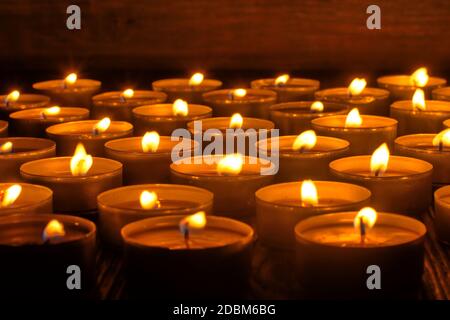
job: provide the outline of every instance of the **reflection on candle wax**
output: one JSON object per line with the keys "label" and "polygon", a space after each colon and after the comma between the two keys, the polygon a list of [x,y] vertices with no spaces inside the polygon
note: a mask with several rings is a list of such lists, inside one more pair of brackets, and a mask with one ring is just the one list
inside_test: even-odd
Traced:
{"label": "reflection on candle wax", "polygon": [[352,203],[350,202],[342,199],[334,198],[324,198],[320,197],[320,191],[319,194],[318,204],[313,206],[304,205],[300,199],[282,199],[272,202],[279,205],[292,206],[303,207],[308,208],[315,207],[319,208],[324,207],[328,207],[342,205]]}

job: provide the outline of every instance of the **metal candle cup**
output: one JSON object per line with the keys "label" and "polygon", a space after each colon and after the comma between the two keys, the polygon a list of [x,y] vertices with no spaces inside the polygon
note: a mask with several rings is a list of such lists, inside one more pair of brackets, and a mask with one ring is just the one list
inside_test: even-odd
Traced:
{"label": "metal candle cup", "polygon": [[122,186],[122,164],[113,160],[101,158],[93,158],[93,165],[85,176],[72,176],[70,169],[71,157],[58,157],[38,160],[29,162],[22,165],[20,169],[21,175],[24,180],[33,183],[43,185],[53,190],[54,196],[54,209],[58,212],[78,212],[82,213],[92,211],[97,208],[97,195],[107,190]]}
{"label": "metal candle cup", "polygon": [[311,120],[321,117],[336,115],[347,114],[349,110],[347,105],[330,102],[324,102],[324,111],[311,111],[311,105],[314,101],[302,101],[300,102],[291,102],[272,105],[270,108],[270,118],[280,130],[280,135],[287,135],[298,134],[303,131],[311,129]]}
{"label": "metal candle cup", "polygon": [[89,119],[89,110],[84,108],[68,107],[62,107],[57,114],[42,116],[45,114],[46,108],[38,108],[20,111],[10,114],[11,130],[16,136],[41,137],[46,137],[46,129],[50,126],[61,123],[84,120]]}
{"label": "metal candle cup", "polygon": [[186,128],[188,122],[211,117],[212,113],[212,109],[204,105],[190,104],[188,106],[188,115],[184,116],[180,115],[173,115],[173,104],[156,104],[156,105],[136,107],[133,111],[133,115],[135,127],[135,135],[142,135],[149,131],[156,131],[161,135],[170,136],[175,129],[182,128]]}
{"label": "metal candle cup", "polygon": [[[213,199],[213,194],[207,190],[188,186],[168,184],[143,184],[118,188],[107,191],[98,196],[99,220],[99,228],[102,239],[109,244],[117,246],[122,245],[122,239],[120,234],[121,228],[132,222],[152,217],[175,215],[190,215],[202,210],[207,214],[212,213]],[[155,192],[158,198],[159,206],[155,208],[145,209],[140,205],[140,196],[143,191]]]}
{"label": "metal candle cup", "polygon": [[210,91],[219,89],[222,85],[222,81],[211,79],[204,79],[200,84],[194,85],[189,85],[189,79],[165,79],[161,80],[157,80],[152,83],[153,90],[163,92],[167,95],[167,102],[173,102],[178,99],[182,99],[190,103],[197,104],[201,104],[204,102],[202,96],[205,93]]}
{"label": "metal candle cup", "polygon": [[224,89],[209,92],[203,95],[203,98],[206,104],[212,107],[214,116],[217,117],[227,117],[232,115],[235,113],[239,113],[245,117],[249,117],[269,119],[270,115],[269,110],[270,106],[276,103],[277,95],[275,92],[269,90],[255,89],[246,89],[246,94],[245,96],[233,98],[234,89]]}
{"label": "metal candle cup", "polygon": [[345,127],[346,115],[338,115],[336,116],[332,116],[313,119],[311,122],[313,130],[319,135],[324,136],[330,136],[343,139],[350,142],[350,154],[357,155],[371,154],[380,144],[387,143],[390,149],[393,147],[394,141],[397,135],[397,121],[391,118],[367,115],[361,115],[362,123],[359,127]]}
{"label": "metal candle cup", "polygon": [[34,94],[20,94],[18,100],[6,103],[6,95],[0,96],[0,119],[8,120],[9,114],[22,110],[37,108],[42,108],[48,106],[50,102],[50,98],[46,96],[42,95]]}
{"label": "metal candle cup", "polygon": [[[124,227],[121,232],[124,241],[128,274],[129,284],[133,291],[139,291],[147,296],[171,298],[189,297],[194,298],[228,298],[245,297],[247,290],[250,274],[251,250],[254,239],[254,232],[252,228],[244,223],[223,217],[207,216],[207,223],[205,228],[191,234],[191,241],[195,246],[186,249],[184,238],[179,229],[179,224],[183,216],[166,216],[146,219],[131,223]],[[149,286],[156,290],[148,290]]]}
{"label": "metal candle cup", "polygon": [[12,151],[9,153],[0,153],[0,173],[1,181],[6,181],[10,182],[17,181],[22,181],[20,174],[20,166],[25,163],[34,160],[52,157],[55,156],[56,151],[56,147],[53,141],[45,139],[26,137],[21,138],[19,137],[13,137],[11,138],[0,138],[0,146],[8,142],[12,142]]}
{"label": "metal candle cup", "polygon": [[[21,192],[18,198],[11,205],[4,207],[0,207],[0,217],[5,215],[16,214],[49,213],[53,212],[52,205],[52,201],[53,192],[49,189],[45,187],[37,185],[22,183],[20,183],[21,188]],[[12,183],[0,183],[0,190],[3,191],[13,185]]]}
{"label": "metal candle cup", "polygon": [[123,98],[123,92],[117,91],[102,93],[93,97],[92,118],[95,119],[101,119],[108,116],[111,120],[132,122],[132,110],[139,106],[145,105],[160,104],[166,101],[167,95],[162,92],[158,92],[146,90],[134,90],[132,97]]}
{"label": "metal candle cup", "polygon": [[439,240],[440,240],[450,245],[450,186],[446,186],[438,189],[434,194],[435,215],[434,224]]}
{"label": "metal candle cup", "polygon": [[299,221],[312,216],[346,210],[356,210],[368,204],[371,196],[370,191],[365,188],[355,185],[344,183],[328,181],[314,181],[318,195],[318,205],[303,205],[301,199],[301,182],[294,182],[271,185],[258,190],[256,194],[257,232],[259,240],[265,245],[271,247],[287,249],[294,249],[295,240],[294,233],[294,227]]}
{"label": "metal candle cup", "polygon": [[59,124],[48,127],[46,131],[49,138],[55,141],[57,146],[57,155],[62,156],[72,155],[78,143],[82,142],[86,149],[87,153],[93,156],[104,156],[104,144],[108,141],[131,136],[133,132],[133,127],[129,122],[116,121],[112,121],[109,128],[104,132],[94,134],[94,126],[99,122],[96,120],[84,120]]}
{"label": "metal candle cup", "polygon": [[277,101],[280,102],[298,101],[307,100],[312,100],[314,97],[314,93],[318,90],[320,86],[320,82],[317,80],[301,78],[290,78],[286,83],[278,85],[275,82],[276,78],[268,78],[262,79],[255,80],[251,82],[251,87],[255,89],[263,89],[275,91],[277,94]]}
{"label": "metal candle cup", "polygon": [[[378,86],[387,90],[391,93],[391,98],[393,101],[402,100],[410,100],[418,87],[411,82],[411,75],[390,75],[388,76],[382,76],[377,79]],[[439,88],[445,86],[447,82],[445,79],[436,77],[429,77],[427,84],[423,87],[419,87],[425,91],[426,98],[431,98],[431,94],[434,89]]]}
{"label": "metal candle cup", "polygon": [[396,156],[389,156],[388,170],[382,175],[378,176],[372,175],[370,167],[371,156],[355,156],[336,160],[330,163],[330,168],[332,176],[343,181],[360,185],[370,190],[372,194],[372,206],[378,211],[395,212],[413,216],[418,215],[426,211],[431,202],[432,184],[432,174],[433,166],[429,163],[425,161],[412,158]]}
{"label": "metal candle cup", "polygon": [[[96,229],[95,224],[87,220],[73,216],[49,214],[30,215],[25,214],[0,217],[0,253],[2,260],[0,267],[0,279],[2,286],[1,296],[20,298],[28,297],[33,298],[38,297],[48,299],[74,298],[87,297],[95,286],[95,247]],[[64,236],[44,241],[42,237],[43,231],[48,223],[55,219],[63,224],[65,232]],[[78,266],[81,271],[81,290],[69,290],[66,284],[70,275],[67,270],[72,265]]]}
{"label": "metal candle cup", "polygon": [[[310,298],[357,298],[399,298],[415,292],[420,286],[423,271],[425,227],[420,221],[407,217],[383,212],[379,212],[377,222],[367,233],[365,243],[360,243],[360,236],[354,228],[353,222],[357,212],[343,212],[312,217],[302,221],[296,225],[295,229],[297,260],[296,266],[298,279],[301,286]],[[379,267],[381,274],[381,290],[369,290],[366,284],[370,275],[367,271],[368,267],[373,265]]]}
{"label": "metal candle cup", "polygon": [[450,87],[441,87],[443,88],[434,89],[432,92],[432,98],[433,100],[450,101]]}
{"label": "metal candle cup", "polygon": [[398,120],[398,136],[419,133],[438,133],[442,128],[442,122],[450,117],[450,102],[433,100],[426,100],[426,110],[415,110],[413,107],[412,101],[400,101],[394,102],[391,106],[391,117]]}
{"label": "metal candle cup", "polygon": [[9,125],[7,121],[0,120],[0,137],[4,137],[8,135],[8,127]]}

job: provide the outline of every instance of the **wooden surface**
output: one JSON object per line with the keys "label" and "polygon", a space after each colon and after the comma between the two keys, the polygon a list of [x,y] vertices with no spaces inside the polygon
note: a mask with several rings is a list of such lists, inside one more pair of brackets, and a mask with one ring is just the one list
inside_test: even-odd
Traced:
{"label": "wooden surface", "polygon": [[[450,2],[446,0],[381,0],[377,1],[347,0],[110,0],[1,0],[0,5],[0,61],[1,69],[33,68],[50,69],[64,72],[70,65],[83,70],[102,69],[165,69],[190,71],[198,68],[209,70],[251,69],[256,70],[330,70],[362,71],[387,70],[409,71],[421,64],[429,65],[435,74],[450,70]],[[70,32],[66,27],[66,7],[75,2],[82,9],[82,30]],[[368,30],[366,26],[366,7],[374,2],[382,8],[382,30]]]}

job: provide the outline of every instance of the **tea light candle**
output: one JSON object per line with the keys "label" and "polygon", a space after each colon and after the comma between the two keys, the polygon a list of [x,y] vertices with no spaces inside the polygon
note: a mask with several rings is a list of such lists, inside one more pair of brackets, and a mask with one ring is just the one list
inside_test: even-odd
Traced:
{"label": "tea light candle", "polygon": [[433,100],[437,100],[450,101],[450,87],[441,87],[443,88],[434,89],[432,92],[432,98]]}
{"label": "tea light candle", "polygon": [[442,128],[442,122],[450,117],[450,102],[446,101],[430,100],[425,100],[424,92],[420,89],[417,89],[412,100],[399,101],[395,102],[391,105],[391,117],[398,120],[398,136],[417,133],[438,133]]}
{"label": "tea light candle", "polygon": [[434,196],[435,214],[434,221],[434,225],[438,238],[445,243],[450,244],[450,186],[444,186],[435,191]]}
{"label": "tea light candle", "polygon": [[101,119],[105,117],[109,117],[112,120],[132,122],[132,110],[138,106],[158,104],[164,103],[167,97],[166,93],[146,90],[139,90],[127,89],[121,92],[119,91],[108,92],[99,94],[93,97],[92,118],[95,119]]}
{"label": "tea light candle", "polygon": [[390,156],[387,146],[384,144],[376,150],[372,156],[357,156],[344,158],[336,160],[330,163],[331,174],[338,179],[363,186],[372,191],[372,206],[377,210],[391,212],[402,213],[408,215],[417,215],[426,211],[431,202],[432,182],[432,174],[433,166],[429,163],[425,161],[408,157]]}
{"label": "tea light candle", "polygon": [[275,177],[276,181],[281,182],[296,181],[305,179],[324,180],[329,179],[328,166],[330,162],[348,155],[349,147],[349,142],[341,139],[329,137],[316,136],[315,131],[309,130],[297,136],[283,136],[260,141],[258,143],[259,156],[264,158],[269,156],[272,157],[278,157],[279,161],[279,170]]}
{"label": "tea light candle", "polygon": [[306,180],[302,182],[293,182],[271,185],[258,190],[255,195],[256,197],[256,214],[257,232],[259,240],[265,245],[271,247],[287,249],[294,249],[295,241],[293,229],[299,221],[311,216],[346,210],[355,210],[367,205],[370,199],[371,195],[370,191],[365,188],[355,185],[345,183],[326,181],[316,181]]}
{"label": "tea light candle", "polygon": [[46,130],[48,137],[56,142],[57,148],[57,155],[61,156],[72,155],[77,144],[81,142],[85,145],[87,152],[95,156],[104,156],[104,144],[108,141],[120,138],[132,136],[134,126],[127,122],[117,121],[112,121],[108,118],[105,118],[99,121],[97,120],[91,120],[77,121],[59,124],[48,127]]}
{"label": "tea light candle", "polygon": [[251,82],[251,88],[258,89],[265,89],[275,91],[277,94],[277,102],[284,102],[293,101],[312,100],[314,97],[314,92],[319,89],[321,83],[317,80],[301,78],[291,78],[289,74],[284,74],[274,78],[259,79]]}
{"label": "tea light candle", "polygon": [[433,167],[433,171],[432,180],[434,184],[450,184],[450,130],[448,129],[438,134],[417,134],[404,136],[400,137],[395,140],[395,153],[401,156],[416,158],[429,162]]}
{"label": "tea light candle", "polygon": [[8,126],[9,126],[8,122],[0,120],[0,137],[4,137],[8,135]]}
{"label": "tea light candle", "polygon": [[269,119],[270,114],[269,109],[270,106],[276,103],[277,95],[274,91],[258,89],[227,89],[212,91],[204,94],[203,98],[206,104],[212,107],[214,116],[217,117],[228,117],[235,113],[239,113],[246,117]]}
{"label": "tea light candle", "polygon": [[0,96],[0,118],[6,120],[8,119],[9,115],[14,112],[27,109],[38,108],[46,107],[50,102],[50,98],[46,96],[42,95],[34,94],[22,94],[16,90],[8,94]]}
{"label": "tea light candle", "polygon": [[142,137],[134,137],[115,140],[110,141],[105,144],[105,153],[106,157],[123,163],[123,176],[125,185],[148,183],[161,183],[168,182],[170,178],[170,165],[172,162],[172,156],[173,148],[177,146],[183,154],[179,156],[188,157],[192,156],[196,145],[193,140],[184,139],[180,142],[168,136],[160,136],[155,132],[148,132]]}
{"label": "tea light candle", "polygon": [[[124,242],[130,287],[149,296],[168,297],[181,297],[204,298],[213,296],[225,298],[245,296],[250,272],[251,248],[254,241],[254,232],[252,228],[244,223],[227,218],[211,216],[205,217],[204,213],[200,212],[191,216],[169,216],[150,218],[131,223],[124,227],[121,232]],[[154,293],[148,291],[149,286],[155,288]]]}
{"label": "tea light candle", "polygon": [[350,142],[350,154],[357,155],[371,154],[380,144],[386,142],[391,149],[397,134],[397,121],[391,118],[368,115],[360,115],[357,109],[352,109],[347,116],[340,115],[324,117],[313,119],[311,122],[313,130],[319,135],[326,136],[330,136],[343,139]]}
{"label": "tea light candle", "polygon": [[21,181],[20,172],[20,166],[24,163],[34,160],[46,158],[55,156],[56,151],[56,147],[53,141],[46,139],[23,137],[24,138],[16,137],[11,137],[9,138],[0,138],[0,174],[2,181],[6,181],[10,182],[17,181]]}
{"label": "tea light candle", "polygon": [[122,185],[122,164],[113,160],[101,158],[94,158],[87,154],[82,144],[77,147],[73,157],[63,157],[42,159],[29,162],[22,165],[20,169],[21,175],[24,180],[33,183],[43,185],[54,191],[54,207],[56,212],[74,212],[85,213],[97,209],[97,195],[107,190],[116,188]]}
{"label": "tea light candle", "polygon": [[263,175],[262,172],[272,164],[262,159],[241,156],[237,154],[233,154],[226,156],[221,155],[207,156],[199,156],[181,160],[171,164],[172,183],[191,185],[204,188],[210,191],[214,194],[214,213],[220,215],[232,217],[238,217],[242,219],[249,219],[253,216],[255,208],[254,193],[262,187],[269,184],[273,180],[273,175]]}
{"label": "tea light candle", "polygon": [[54,106],[47,108],[38,108],[20,111],[10,114],[11,128],[14,134],[17,136],[46,137],[46,129],[50,126],[61,123],[84,120],[89,119],[89,110],[84,108]]}
{"label": "tea light candle", "polygon": [[133,109],[133,113],[135,128],[135,134],[142,135],[149,131],[156,131],[162,135],[170,136],[175,129],[182,128],[186,128],[187,123],[196,120],[211,117],[212,113],[212,109],[204,105],[190,104],[180,99],[171,104],[159,104],[148,106],[143,106]]}
{"label": "tea light candle", "polygon": [[[420,287],[423,270],[424,252],[424,241],[426,233],[426,225],[415,219],[395,214],[380,212],[376,213],[372,208],[365,208],[358,212],[347,212],[335,213],[311,217],[300,222],[295,226],[296,247],[297,257],[296,270],[300,285],[308,293],[310,298],[375,298],[397,298],[413,293]],[[369,276],[367,270],[370,265],[377,265],[381,271],[381,290],[369,290],[366,284]],[[360,231],[363,224],[364,234]]]}
{"label": "tea light candle", "polygon": [[427,98],[430,98],[433,90],[445,86],[447,82],[445,79],[436,77],[430,77],[426,68],[418,68],[412,75],[393,75],[378,77],[377,82],[379,87],[384,88],[390,91],[392,100],[394,101],[399,100],[408,100],[412,98],[414,93],[417,88],[423,89]]}
{"label": "tea light candle", "polygon": [[37,185],[22,183],[18,184],[6,183],[0,183],[0,217],[5,215],[14,214],[50,213],[53,212],[52,205],[52,191],[45,187]]}
{"label": "tea light candle", "polygon": [[59,80],[52,80],[34,83],[33,86],[34,89],[45,93],[46,95],[50,96],[53,102],[64,106],[81,107],[85,107],[89,108],[91,104],[91,97],[101,88],[101,82],[96,80],[86,79],[79,79],[75,73],[70,73],[65,79]]}
{"label": "tea light candle", "polygon": [[316,100],[335,102],[347,104],[351,108],[357,107],[362,114],[385,116],[389,115],[389,91],[382,89],[366,87],[366,79],[355,78],[351,83],[348,88],[335,88],[322,90],[315,93]]}
{"label": "tea light candle", "polygon": [[155,81],[152,84],[153,90],[163,92],[167,95],[167,102],[173,102],[179,99],[181,99],[193,104],[202,104],[203,102],[202,94],[210,91],[219,89],[222,85],[222,81],[211,79],[205,79],[203,74],[199,73],[194,73],[190,79],[166,79]]}
{"label": "tea light candle", "polygon": [[292,102],[276,104],[270,107],[270,118],[280,130],[280,135],[295,135],[306,130],[311,129],[311,120],[316,118],[334,115],[347,114],[349,110],[347,105],[329,102],[313,101],[302,101],[298,102]]}
{"label": "tea light candle", "polygon": [[[95,285],[96,229],[95,224],[88,220],[73,216],[49,214],[30,215],[25,214],[0,217],[0,254],[3,260],[0,266],[0,280],[2,284],[2,290],[6,290],[9,296],[21,298],[26,297],[56,298],[57,299],[66,298],[87,297]],[[81,270],[81,290],[68,290],[66,283],[69,276],[67,270],[70,265],[77,265]]]}
{"label": "tea light candle", "polygon": [[103,240],[110,244],[117,246],[122,244],[122,239],[120,234],[121,228],[132,222],[152,217],[175,215],[190,215],[202,210],[209,215],[212,211],[213,201],[213,194],[207,190],[188,186],[168,184],[143,184],[118,188],[107,191],[98,196],[99,220],[99,229]]}

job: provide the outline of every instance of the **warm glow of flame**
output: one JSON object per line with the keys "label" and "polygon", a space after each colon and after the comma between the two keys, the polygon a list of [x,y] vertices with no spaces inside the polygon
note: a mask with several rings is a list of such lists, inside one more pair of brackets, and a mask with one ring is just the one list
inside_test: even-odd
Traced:
{"label": "warm glow of flame", "polygon": [[12,151],[13,145],[13,143],[9,141],[7,142],[6,142],[0,146],[0,154],[4,154],[13,152]]}
{"label": "warm glow of flame", "polygon": [[5,101],[8,102],[14,102],[18,100],[20,96],[20,92],[17,90],[15,90],[13,91],[6,96]]}
{"label": "warm glow of flame", "polygon": [[280,85],[284,85],[289,81],[290,77],[288,74],[284,74],[279,76],[275,79],[275,85],[279,86]]}
{"label": "warm glow of flame", "polygon": [[121,93],[121,96],[124,98],[132,98],[134,95],[134,90],[130,88],[129,88],[125,90]]}
{"label": "warm glow of flame", "polygon": [[111,123],[111,122],[110,118],[106,117],[105,117],[94,125],[93,132],[96,134],[105,132],[110,127]]}
{"label": "warm glow of flame", "polygon": [[92,156],[87,154],[85,149],[82,143],[79,143],[76,148],[74,155],[71,159],[70,164],[70,169],[73,176],[82,176],[86,175],[88,171],[89,171],[93,164],[93,160]]}
{"label": "warm glow of flame", "polygon": [[159,207],[159,203],[157,195],[155,192],[150,192],[146,190],[142,192],[140,196],[140,204],[142,208],[148,210],[148,209],[152,209],[158,207]]}
{"label": "warm glow of flame", "polygon": [[204,79],[204,75],[201,73],[194,73],[189,80],[189,85],[192,86],[200,85],[203,81]]}
{"label": "warm glow of flame", "polygon": [[416,89],[416,90],[413,96],[412,101],[413,109],[422,111],[426,110],[425,94],[423,90],[421,89]]}
{"label": "warm glow of flame", "polygon": [[371,157],[370,164],[371,173],[377,176],[382,174],[387,170],[389,159],[390,153],[388,147],[386,143],[384,143],[376,149],[373,153]]}
{"label": "warm glow of flame", "polygon": [[225,156],[218,162],[217,167],[217,171],[219,174],[230,175],[237,175],[241,172],[243,165],[244,160],[242,155],[237,153],[235,154],[230,154]]}
{"label": "warm glow of flame", "polygon": [[437,134],[433,139],[432,144],[433,142],[433,146],[436,146],[441,148],[446,147],[450,147],[450,128],[448,129],[446,129]]}
{"label": "warm glow of flame", "polygon": [[411,81],[415,86],[420,87],[424,87],[428,83],[429,79],[428,73],[426,68],[424,67],[422,67],[418,69],[410,76]]}
{"label": "warm glow of flame", "polygon": [[308,130],[301,133],[301,134],[297,136],[292,146],[293,151],[304,150],[309,150],[313,148],[316,145],[317,139],[315,132],[312,130]]}
{"label": "warm glow of flame", "polygon": [[172,108],[173,115],[178,116],[187,116],[188,114],[188,103],[185,101],[181,99],[178,99],[173,103]]}
{"label": "warm glow of flame", "polygon": [[64,225],[57,220],[53,218],[46,226],[43,232],[43,240],[46,241],[54,238],[61,237],[65,235],[65,232]]}
{"label": "warm glow of flame", "polygon": [[145,152],[156,152],[158,149],[160,142],[160,136],[156,131],[152,131],[150,132],[146,132],[141,141],[142,150]]}
{"label": "warm glow of flame", "polygon": [[77,80],[77,74],[75,73],[70,73],[64,80],[65,83],[68,84],[74,84]]}
{"label": "warm glow of flame", "polygon": [[180,228],[183,229],[203,229],[206,225],[206,216],[205,212],[201,211],[191,215],[190,215],[184,218],[180,221]]}
{"label": "warm glow of flame", "polygon": [[316,101],[312,103],[310,107],[310,110],[314,112],[322,112],[324,109],[324,104],[320,101]]}
{"label": "warm glow of flame", "polygon": [[13,204],[21,194],[22,188],[19,184],[14,184],[1,193],[0,192],[1,198],[0,196],[1,202],[1,207],[7,207]]}
{"label": "warm glow of flame", "polygon": [[54,107],[47,108],[42,111],[42,114],[45,116],[51,116],[56,115],[60,113],[61,109],[59,106],[52,106]]}
{"label": "warm glow of flame", "polygon": [[301,193],[300,193],[302,205],[307,206],[313,206],[318,204],[318,198],[317,189],[313,181],[311,180],[304,180],[301,185]]}
{"label": "warm glow of flame", "polygon": [[234,113],[230,119],[229,127],[233,129],[237,129],[242,128],[243,122],[243,118],[239,113]]}
{"label": "warm glow of flame", "polygon": [[235,97],[240,98],[245,97],[247,95],[247,91],[246,89],[238,88],[240,89],[235,89],[232,91],[232,95]]}
{"label": "warm glow of flame", "polygon": [[367,84],[366,80],[363,78],[355,78],[351,83],[348,88],[350,95],[355,96],[360,95],[365,88]]}
{"label": "warm glow of flame", "polygon": [[365,207],[359,211],[355,217],[354,222],[354,226],[358,231],[359,233],[360,229],[360,225],[362,221],[363,222],[366,228],[371,228],[375,225],[377,218],[377,213],[373,208],[369,207]]}
{"label": "warm glow of flame", "polygon": [[345,127],[360,127],[363,121],[357,108],[353,108],[348,114],[345,121]]}

